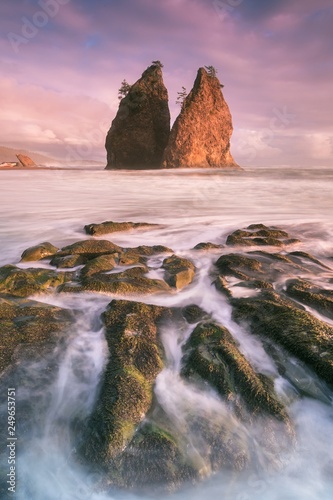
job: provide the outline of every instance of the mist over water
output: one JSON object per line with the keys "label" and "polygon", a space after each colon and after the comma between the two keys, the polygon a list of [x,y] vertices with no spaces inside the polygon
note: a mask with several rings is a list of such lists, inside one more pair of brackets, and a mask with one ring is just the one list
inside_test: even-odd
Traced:
{"label": "mist over water", "polygon": [[[274,224],[283,228],[303,241],[295,249],[313,253],[332,267],[333,247],[333,169],[253,169],[245,172],[228,173],[213,171],[116,172],[92,170],[79,171],[1,172],[0,227],[1,250],[0,265],[17,264],[24,249],[46,240],[59,247],[87,237],[82,230],[84,225],[108,220],[157,223],[157,228],[102,236],[124,247],[159,244],[172,248],[177,254],[192,259],[198,270],[194,283],[179,293],[169,296],[137,297],[142,302],[167,306],[181,306],[195,303],[212,315],[214,320],[226,326],[240,344],[240,349],[255,369],[274,378],[276,390],[286,403],[296,427],[297,443],[294,449],[282,450],[275,465],[271,465],[269,452],[261,442],[261,422],[249,427],[232,414],[215,392],[186,382],[180,377],[182,346],[194,328],[181,331],[165,326],[162,336],[168,364],[158,377],[155,386],[156,398],[172,423],[184,431],[184,442],[196,461],[202,461],[202,483],[164,497],[180,500],[308,500],[333,498],[333,419],[332,392],[309,371],[305,373],[295,360],[290,360],[289,377],[309,378],[309,396],[299,399],[288,379],[280,376],[273,362],[264,349],[260,340],[232,321],[230,305],[211,285],[209,274],[212,265],[225,250],[217,250],[208,254],[190,251],[197,243],[209,241],[224,244],[227,233],[254,223]],[[49,352],[46,359],[26,361],[15,374],[18,401],[34,401],[35,414],[30,415],[29,429],[18,455],[18,500],[136,500],[146,497],[130,493],[113,491],[107,494],[95,490],[99,477],[78,463],[72,429],[78,429],[92,410],[108,353],[100,316],[113,297],[95,294],[69,295],[64,296],[37,296],[37,300],[77,311],[77,320],[62,343]],[[207,479],[209,472],[203,458],[207,444],[192,430],[190,417],[193,407],[201,419],[228,427],[236,442],[246,440],[251,446],[250,469],[244,473],[219,472]],[[45,376],[45,365],[54,362],[52,374]],[[152,259],[149,265],[158,267],[158,262]],[[5,376],[3,383],[10,383]]]}

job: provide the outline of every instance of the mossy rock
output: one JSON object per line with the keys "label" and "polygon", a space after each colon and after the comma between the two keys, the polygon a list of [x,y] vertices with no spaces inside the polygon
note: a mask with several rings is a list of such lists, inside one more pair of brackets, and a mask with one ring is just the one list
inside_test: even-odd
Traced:
{"label": "mossy rock", "polygon": [[92,276],[97,273],[105,272],[113,270],[117,266],[119,262],[119,254],[116,253],[108,255],[103,255],[89,261],[88,262],[81,271],[81,277],[88,278]]}
{"label": "mossy rock", "polygon": [[169,248],[162,245],[157,245],[149,246],[144,245],[136,247],[124,249],[125,251],[130,253],[148,257],[165,253],[173,253],[173,250]]}
{"label": "mossy rock", "polygon": [[133,437],[136,428],[150,408],[153,395],[153,385],[156,377],[163,367],[163,349],[158,337],[159,322],[171,315],[171,311],[165,308],[136,302],[130,302],[122,300],[113,300],[103,315],[106,331],[106,338],[110,352],[110,358],[105,371],[97,403],[89,421],[84,443],[81,452],[89,462],[106,463],[118,456]]}
{"label": "mossy rock", "polygon": [[271,228],[261,224],[253,224],[244,229],[235,231],[227,237],[226,244],[229,246],[281,246],[297,242],[300,240],[290,240],[288,233],[277,228]]}
{"label": "mossy rock", "polygon": [[208,313],[202,309],[202,308],[195,304],[190,304],[190,305],[183,307],[181,311],[182,315],[186,320],[188,323],[193,324],[203,320],[204,318],[208,318]]}
{"label": "mossy rock", "polygon": [[139,267],[134,267],[119,273],[93,275],[89,278],[84,277],[81,282],[83,290],[86,291],[108,293],[119,295],[132,295],[141,294],[148,295],[166,292],[170,292],[170,288],[163,280],[153,279],[144,276],[146,269]]}
{"label": "mossy rock", "polygon": [[73,279],[73,273],[67,273],[57,272],[46,269],[37,269],[33,268],[29,269],[21,269],[12,265],[8,265],[0,268],[0,292],[18,297],[27,297],[31,295],[48,291],[57,287],[62,284]]}
{"label": "mossy rock", "polygon": [[34,345],[36,358],[41,350],[39,348],[40,344],[46,341],[49,343],[54,342],[57,335],[71,325],[74,318],[72,313],[68,310],[31,300],[16,298],[0,294],[0,373],[11,364],[15,350],[20,346]]}
{"label": "mossy rock", "polygon": [[117,253],[121,253],[122,249],[117,245],[107,240],[98,240],[90,239],[88,240],[83,240],[70,245],[63,248],[58,253],[59,256],[74,255],[81,255],[91,259],[95,258],[101,255]]}
{"label": "mossy rock", "polygon": [[186,377],[191,377],[197,375],[214,387],[226,400],[234,402],[236,406],[240,404],[238,398],[244,402],[247,410],[253,415],[268,414],[284,422],[289,422],[286,410],[275,394],[273,388],[268,379],[261,374],[256,373],[241,352],[229,331],[224,327],[212,323],[197,325],[184,347],[185,359],[182,375]]}
{"label": "mossy rock", "polygon": [[216,289],[227,297],[232,297],[232,293],[230,289],[227,281],[224,276],[218,276],[214,282]]}
{"label": "mossy rock", "polygon": [[324,264],[319,260],[312,255],[306,252],[300,251],[296,251],[288,253],[288,257],[293,260],[300,264],[304,265],[303,262],[304,260],[312,263],[325,269],[327,269],[331,270],[331,268],[330,268]]}
{"label": "mossy rock", "polygon": [[21,262],[36,261],[52,256],[58,251],[58,248],[48,242],[44,242],[34,246],[30,247],[23,252],[21,256]]}
{"label": "mossy rock", "polygon": [[63,269],[68,269],[83,265],[87,262],[87,258],[82,255],[73,255],[63,256],[55,255],[52,259],[50,263],[52,265],[58,268]]}
{"label": "mossy rock", "polygon": [[328,290],[322,289],[318,287],[307,281],[299,279],[295,279],[289,281],[287,285],[286,293],[292,298],[297,300],[308,306],[312,307],[322,314],[331,319],[333,319],[333,290]]}
{"label": "mossy rock", "polygon": [[119,262],[118,262],[120,266],[146,266],[146,257],[143,256],[136,252],[129,250],[124,252],[119,256]]}
{"label": "mossy rock", "polygon": [[[154,424],[147,422],[138,428],[138,430],[130,443],[116,462],[116,466],[118,473],[118,477],[115,481],[115,485],[144,493],[154,493],[167,491],[171,492],[176,490],[187,483],[191,483],[198,478],[198,471],[195,470],[187,457],[182,452],[175,438],[168,432]],[[119,473],[120,472],[121,479],[119,482]]]}
{"label": "mossy rock", "polygon": [[282,298],[274,292],[266,291],[255,297],[236,299],[230,299],[233,307],[233,319],[239,323],[248,324],[252,332],[271,339],[282,346],[293,355],[311,367],[315,373],[332,386],[333,382],[333,327],[316,318],[292,302]]}
{"label": "mossy rock", "polygon": [[120,222],[106,221],[98,224],[94,223],[84,226],[84,229],[87,234],[95,236],[99,236],[105,234],[124,231],[128,231],[132,229],[145,228],[152,228],[156,227],[156,224],[141,223],[125,222]]}
{"label": "mossy rock", "polygon": [[164,259],[162,266],[165,270],[165,280],[170,286],[175,288],[179,290],[190,284],[193,280],[195,275],[195,266],[190,260],[176,256],[176,254]]}
{"label": "mossy rock", "polygon": [[223,247],[223,245],[216,244],[209,242],[202,242],[194,246],[193,250],[209,250],[222,249]]}
{"label": "mossy rock", "polygon": [[259,274],[263,274],[263,264],[258,260],[244,255],[236,254],[231,253],[231,254],[222,255],[215,264],[219,271],[225,276],[232,276],[241,280],[249,280],[253,277],[257,277]]}

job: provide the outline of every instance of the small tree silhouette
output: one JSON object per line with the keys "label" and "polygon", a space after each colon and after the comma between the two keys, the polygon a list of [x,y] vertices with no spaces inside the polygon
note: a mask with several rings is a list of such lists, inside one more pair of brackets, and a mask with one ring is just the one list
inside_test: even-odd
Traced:
{"label": "small tree silhouette", "polygon": [[187,91],[185,87],[183,86],[182,85],[182,90],[179,92],[177,92],[177,96],[176,103],[178,105],[183,106],[185,98],[187,97]]}
{"label": "small tree silhouette", "polygon": [[131,88],[131,85],[124,79],[121,84],[121,86],[118,91],[118,99],[120,100],[128,94]]}
{"label": "small tree silhouette", "polygon": [[217,69],[213,66],[211,65],[209,66],[205,66],[205,68],[207,71],[209,76],[216,77],[217,73]]}
{"label": "small tree silhouette", "polygon": [[154,61],[152,61],[152,65],[157,66],[158,68],[162,68],[165,66],[160,62],[162,61],[156,60]]}

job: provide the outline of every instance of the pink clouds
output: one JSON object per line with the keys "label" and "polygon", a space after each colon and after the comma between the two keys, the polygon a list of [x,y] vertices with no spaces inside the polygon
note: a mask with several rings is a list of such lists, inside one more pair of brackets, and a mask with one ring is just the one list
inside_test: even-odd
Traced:
{"label": "pink clouds", "polygon": [[[246,138],[257,141],[257,155],[250,163],[281,161],[285,164],[296,155],[307,160],[320,150],[323,161],[330,163],[333,132],[332,121],[331,86],[333,71],[330,61],[332,48],[331,35],[333,11],[329,0],[313,2],[247,0],[239,3],[223,20],[215,11],[213,2],[201,0],[167,0],[158,3],[151,0],[125,0],[121,2],[70,0],[16,55],[5,38],[0,41],[1,64],[6,76],[0,83],[1,124],[0,144],[30,142],[29,148],[42,147],[45,152],[54,151],[59,156],[64,156],[68,145],[79,148],[90,143],[91,156],[100,157],[104,154],[103,133],[99,124],[104,123],[106,130],[114,115],[118,103],[117,90],[122,79],[134,82],[153,58],[164,62],[164,78],[169,91],[171,111],[174,119],[178,110],[174,103],[178,91],[183,84],[189,91],[193,83],[197,68],[205,64],[212,64],[217,67],[234,120],[234,157],[243,156],[244,149],[238,147]],[[22,15],[30,19],[38,6],[37,0],[10,2],[6,0],[4,6],[5,32],[19,30]],[[272,147],[265,134],[273,115],[273,108],[287,106],[296,119],[280,131]],[[98,131],[99,140],[88,139],[95,127]],[[311,140],[315,146],[307,147]]]}

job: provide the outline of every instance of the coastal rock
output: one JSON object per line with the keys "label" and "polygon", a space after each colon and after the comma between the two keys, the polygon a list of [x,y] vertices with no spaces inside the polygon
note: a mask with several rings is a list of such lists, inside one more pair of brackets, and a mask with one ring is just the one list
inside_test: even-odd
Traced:
{"label": "coastal rock", "polygon": [[168,104],[168,92],[163,82],[162,71],[159,65],[153,64],[145,70],[141,77],[130,89],[127,95],[121,100],[118,112],[107,135],[106,141],[107,159],[107,169],[124,169],[159,168],[164,150],[168,141],[170,130],[170,114]]}
{"label": "coastal rock", "polygon": [[29,248],[24,251],[21,256],[21,262],[36,261],[49,257],[53,256],[58,250],[58,248],[48,242],[44,242]]}
{"label": "coastal rock", "polygon": [[68,269],[83,265],[86,263],[86,257],[82,255],[72,255],[64,256],[56,255],[51,259],[50,264],[57,267],[57,268],[64,269]]}
{"label": "coastal rock", "polygon": [[333,327],[311,315],[291,301],[286,299],[271,291],[262,291],[259,296],[239,299],[231,299],[233,310],[233,319],[240,323],[249,325],[250,329],[253,333],[270,339],[283,347],[290,353],[310,367],[315,373],[333,387]]}
{"label": "coastal rock", "polygon": [[124,249],[129,253],[133,254],[135,253],[141,256],[145,256],[148,257],[160,254],[167,253],[173,253],[173,250],[169,248],[162,245],[155,245],[151,246],[144,245],[136,247]]}
{"label": "coastal rock", "polygon": [[203,320],[203,319],[208,317],[208,314],[202,308],[195,304],[191,304],[189,305],[184,307],[181,311],[183,316],[189,324],[193,324]]}
{"label": "coastal rock", "polygon": [[278,246],[280,247],[300,242],[299,240],[289,237],[288,233],[277,228],[271,228],[261,224],[252,224],[245,229],[238,229],[227,237],[226,244],[229,246]]}
{"label": "coastal rock", "polygon": [[209,75],[204,68],[200,68],[192,90],[184,100],[181,111],[172,128],[168,144],[165,151],[162,164],[164,168],[240,168],[236,163],[230,153],[230,139],[233,130],[231,114],[221,91],[221,85],[217,77]]}
{"label": "coastal rock", "polygon": [[18,154],[16,155],[19,161],[21,166],[26,168],[30,168],[37,167],[36,163],[28,156],[23,154]]}
{"label": "coastal rock", "polygon": [[11,297],[7,295],[0,295],[0,323],[1,339],[0,362],[0,373],[12,363],[14,354],[18,347],[23,347],[34,346],[34,355],[38,356],[42,349],[41,344],[47,341],[48,345],[54,344],[58,334],[70,326],[73,321],[73,316],[71,312],[65,309],[31,300]]}
{"label": "coastal rock", "polygon": [[107,255],[102,255],[91,260],[85,265],[81,271],[81,277],[88,278],[98,273],[110,271],[116,267],[119,261],[119,254],[117,253]]}
{"label": "coastal rock", "polygon": [[105,273],[94,274],[90,277],[87,277],[84,273],[81,282],[81,287],[68,285],[64,285],[61,289],[62,292],[73,292],[83,291],[107,293],[111,293],[117,295],[127,296],[140,294],[147,295],[156,294],[166,292],[170,292],[170,288],[163,280],[153,279],[143,276],[148,271],[142,267],[133,267],[122,272],[109,274]]}
{"label": "coastal rock", "polygon": [[7,265],[0,268],[0,293],[8,294],[16,297],[20,297],[24,298],[34,294],[41,293],[56,289],[59,286],[73,279],[73,273],[56,272],[52,270],[46,269],[30,268],[32,269],[21,269],[12,265]]}
{"label": "coastal rock", "polygon": [[117,253],[121,253],[122,249],[115,244],[107,240],[97,240],[91,239],[87,240],[79,241],[71,245],[64,247],[58,254],[59,256],[76,255],[80,255],[84,256],[88,259],[92,259],[97,257],[101,255]]}
{"label": "coastal rock", "polygon": [[106,330],[106,337],[110,352],[110,359],[105,371],[99,396],[95,409],[90,418],[84,445],[81,452],[89,462],[106,463],[118,456],[128,444],[134,435],[136,427],[141,422],[151,406],[153,397],[153,385],[158,373],[163,369],[163,350],[158,337],[159,326],[160,322],[171,314],[167,308],[135,302],[113,300],[103,316]]}
{"label": "coastal rock", "polygon": [[273,386],[267,378],[255,372],[249,363],[240,352],[231,334],[225,327],[212,323],[198,324],[184,347],[185,363],[182,372],[183,376],[190,377],[194,375],[198,375],[214,387],[224,398],[238,407],[242,404],[238,398],[242,398],[247,410],[254,416],[265,413],[285,422],[289,420],[285,409],[274,393]]}
{"label": "coastal rock", "polygon": [[[177,442],[172,434],[157,426],[146,422],[139,428],[134,437],[117,462],[117,471],[121,470],[121,485],[132,490],[149,493],[154,492],[174,491],[183,485],[198,478],[198,473],[191,465],[188,458],[182,452]],[[116,481],[119,486],[119,477]]]}
{"label": "coastal rock", "polygon": [[190,284],[193,280],[195,275],[195,267],[193,263],[187,259],[173,255],[164,260],[162,266],[165,270],[165,280],[171,287],[175,287],[179,290]]}
{"label": "coastal rock", "polygon": [[87,234],[95,236],[98,236],[115,232],[126,231],[133,229],[144,228],[151,228],[156,227],[156,224],[141,223],[125,222],[120,222],[106,221],[99,224],[92,223],[94,224],[85,225],[84,229]]}
{"label": "coastal rock", "polygon": [[306,280],[298,279],[288,281],[286,292],[290,297],[295,299],[306,305],[312,307],[325,316],[333,320],[333,290],[327,290],[314,285]]}
{"label": "coastal rock", "polygon": [[209,242],[202,242],[194,246],[193,250],[209,250],[222,249],[223,247],[223,245],[216,244]]}

